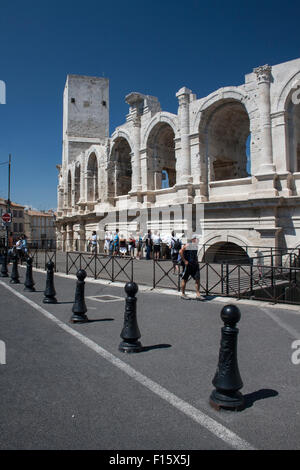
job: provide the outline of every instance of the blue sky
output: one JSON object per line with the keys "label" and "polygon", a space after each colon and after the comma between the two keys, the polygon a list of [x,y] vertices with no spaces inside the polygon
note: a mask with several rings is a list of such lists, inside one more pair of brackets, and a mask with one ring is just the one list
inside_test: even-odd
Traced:
{"label": "blue sky", "polygon": [[[222,86],[238,85],[244,82],[244,75],[257,66],[268,63],[272,65],[300,57],[299,15],[300,5],[290,1],[242,1],[158,0],[144,1],[60,0],[0,2],[0,79],[7,83],[7,105],[0,105],[0,162],[8,160],[8,154],[12,153],[12,177],[11,200],[41,209],[56,208],[57,166],[61,162],[62,126],[62,95],[67,73],[109,77],[110,81],[110,133],[125,120],[129,108],[123,99],[131,90],[157,96],[164,110],[177,113],[178,102],[175,95],[179,88],[187,85],[199,98]],[[0,165],[0,197],[7,196],[7,166]]]}

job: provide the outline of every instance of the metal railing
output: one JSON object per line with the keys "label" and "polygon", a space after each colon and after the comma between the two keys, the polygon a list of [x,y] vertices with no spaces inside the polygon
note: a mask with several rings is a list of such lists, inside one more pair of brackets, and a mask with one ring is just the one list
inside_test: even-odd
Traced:
{"label": "metal railing", "polygon": [[102,254],[89,254],[81,252],[66,252],[66,274],[76,274],[77,270],[83,269],[86,271],[87,275],[97,279],[101,278],[112,282],[119,281],[128,281],[132,282],[134,279],[133,258],[128,257],[116,258],[118,257]]}

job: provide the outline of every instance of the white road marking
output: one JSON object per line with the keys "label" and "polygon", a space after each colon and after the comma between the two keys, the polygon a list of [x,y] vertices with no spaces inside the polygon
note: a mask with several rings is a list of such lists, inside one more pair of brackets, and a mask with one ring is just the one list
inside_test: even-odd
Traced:
{"label": "white road marking", "polygon": [[279,326],[287,331],[290,335],[296,339],[300,339],[300,333],[295,329],[291,326],[286,323],[279,318],[278,317],[277,315],[265,308],[261,308],[266,314],[266,315],[279,325]]}
{"label": "white road marking", "polygon": [[40,306],[0,280],[0,284],[42,314],[47,318],[55,323],[62,329],[76,338],[85,345],[132,378],[144,386],[158,396],[196,422],[233,448],[239,450],[256,450],[253,446],[233,432],[215,420],[188,403],[178,397],[174,394],[139,372],[91,340],[64,323]]}

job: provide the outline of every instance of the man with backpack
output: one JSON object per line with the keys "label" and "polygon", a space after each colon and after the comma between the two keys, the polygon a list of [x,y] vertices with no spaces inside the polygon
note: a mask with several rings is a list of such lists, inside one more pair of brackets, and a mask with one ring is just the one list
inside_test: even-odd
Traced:
{"label": "man with backpack", "polygon": [[147,234],[145,238],[146,254],[146,259],[149,260],[151,259],[151,255],[152,251],[153,241],[152,237],[151,230],[149,229]]}
{"label": "man with backpack", "polygon": [[200,293],[200,272],[198,258],[198,238],[195,233],[190,241],[181,248],[180,253],[181,258],[184,268],[182,275],[181,290],[181,299],[187,300],[190,299],[185,293],[186,284],[190,276],[195,280],[196,298],[198,300],[204,300]]}
{"label": "man with backpack", "polygon": [[178,264],[180,260],[180,256],[179,253],[182,246],[181,240],[177,237],[175,237],[175,233],[176,232],[172,231],[171,238],[171,242],[170,246],[171,250],[171,257],[173,264],[173,274],[177,276],[179,272],[179,268]]}

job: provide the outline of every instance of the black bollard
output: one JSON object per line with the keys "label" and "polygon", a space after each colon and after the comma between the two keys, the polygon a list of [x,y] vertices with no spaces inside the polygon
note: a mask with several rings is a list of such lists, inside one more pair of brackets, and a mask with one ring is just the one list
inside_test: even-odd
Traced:
{"label": "black bollard", "polygon": [[56,296],[55,298],[56,292],[54,286],[54,264],[52,261],[48,261],[46,265],[47,271],[46,283],[46,287],[44,293],[45,296],[43,300],[43,303],[56,304],[57,302]]}
{"label": "black bollard", "polygon": [[2,256],[2,266],[1,268],[0,277],[8,277],[7,260],[7,250],[5,250]]}
{"label": "black bollard", "polygon": [[14,253],[11,258],[12,258],[13,263],[12,267],[11,278],[10,282],[14,284],[16,284],[20,283],[19,279],[18,266],[18,258],[17,254]]}
{"label": "black bollard", "polygon": [[33,277],[32,272],[32,262],[33,262],[32,258],[28,256],[26,260],[27,267],[26,268],[26,276],[24,286],[24,291],[33,292],[35,292]]}
{"label": "black bollard", "polygon": [[88,317],[84,314],[88,311],[85,303],[84,294],[84,287],[85,283],[84,280],[86,277],[86,272],[83,270],[79,270],[76,275],[78,280],[76,285],[75,300],[72,309],[73,314],[70,321],[73,323],[83,323],[88,321]]}
{"label": "black bollard", "polygon": [[235,324],[239,322],[241,316],[239,308],[234,305],[226,305],[221,312],[221,318],[224,322],[224,326],[221,330],[222,334],[219,355],[219,360],[216,373],[212,382],[216,389],[210,396],[210,405],[216,409],[224,408],[232,410],[241,410],[244,406],[244,397],[239,391],[243,386],[239,371],[237,357],[237,343],[238,329]]}
{"label": "black bollard", "polygon": [[124,317],[124,324],[123,329],[120,336],[123,340],[119,346],[119,351],[129,353],[136,352],[140,352],[143,348],[141,344],[138,340],[141,336],[137,322],[136,313],[136,304],[137,300],[135,296],[138,291],[138,285],[133,282],[128,282],[125,286],[125,292],[127,293],[125,310]]}

